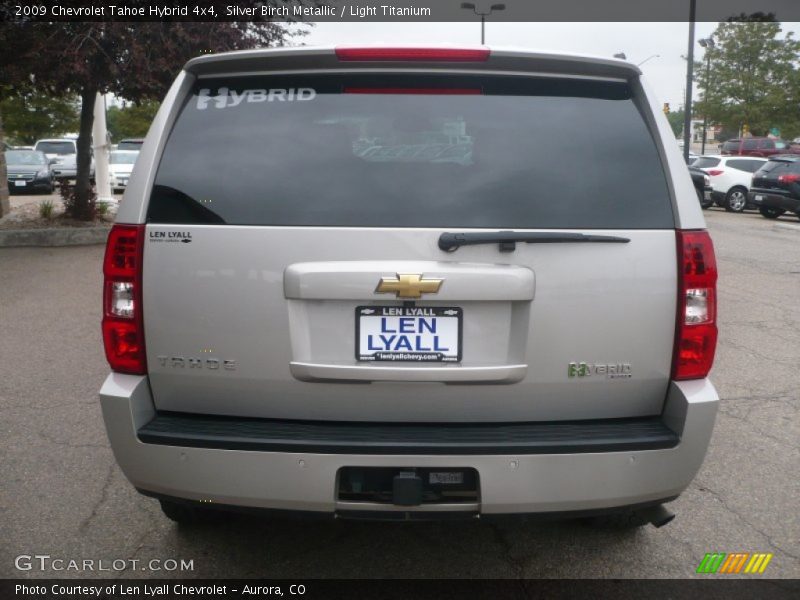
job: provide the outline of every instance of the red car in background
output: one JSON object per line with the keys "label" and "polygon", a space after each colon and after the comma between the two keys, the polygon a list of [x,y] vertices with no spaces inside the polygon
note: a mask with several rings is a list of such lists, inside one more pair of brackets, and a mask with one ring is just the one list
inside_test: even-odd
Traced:
{"label": "red car in background", "polygon": [[723,155],[733,155],[766,157],[779,154],[800,154],[800,146],[780,139],[765,137],[745,137],[747,138],[733,139],[724,142],[720,147],[720,153]]}

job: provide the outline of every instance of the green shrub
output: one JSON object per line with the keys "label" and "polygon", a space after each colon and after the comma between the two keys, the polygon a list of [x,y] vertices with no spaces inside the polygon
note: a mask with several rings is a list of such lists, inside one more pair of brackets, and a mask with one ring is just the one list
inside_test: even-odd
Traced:
{"label": "green shrub", "polygon": [[41,218],[46,219],[51,219],[53,214],[54,206],[53,202],[50,200],[45,200],[39,203],[39,214]]}
{"label": "green shrub", "polygon": [[97,217],[96,194],[90,187],[88,205],[84,207],[79,207],[76,202],[77,198],[75,187],[62,183],[60,187],[61,198],[65,208],[64,215],[77,220],[88,221],[92,221]]}

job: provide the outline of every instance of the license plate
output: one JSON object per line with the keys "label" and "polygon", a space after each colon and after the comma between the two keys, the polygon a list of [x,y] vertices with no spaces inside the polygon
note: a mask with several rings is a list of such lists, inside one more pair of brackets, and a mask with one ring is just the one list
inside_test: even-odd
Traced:
{"label": "license plate", "polygon": [[762,201],[764,200],[764,196],[762,195],[755,195],[755,200],[758,201]]}
{"label": "license plate", "polygon": [[463,472],[429,472],[429,484],[433,484],[456,485],[464,483],[464,476]]}
{"label": "license plate", "polygon": [[14,181],[14,185],[18,187],[24,187],[26,186],[26,182],[24,181]]}
{"label": "license plate", "polygon": [[452,362],[459,362],[461,358],[462,309],[454,307],[358,306],[356,310],[356,359],[362,361]]}

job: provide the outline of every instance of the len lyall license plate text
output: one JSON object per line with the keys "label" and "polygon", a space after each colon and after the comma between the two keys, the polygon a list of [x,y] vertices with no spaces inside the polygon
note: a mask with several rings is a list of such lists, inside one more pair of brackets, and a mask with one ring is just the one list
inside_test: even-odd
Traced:
{"label": "len lyall license plate text", "polygon": [[358,306],[356,310],[356,359],[364,361],[457,362],[461,360],[462,308],[452,307]]}

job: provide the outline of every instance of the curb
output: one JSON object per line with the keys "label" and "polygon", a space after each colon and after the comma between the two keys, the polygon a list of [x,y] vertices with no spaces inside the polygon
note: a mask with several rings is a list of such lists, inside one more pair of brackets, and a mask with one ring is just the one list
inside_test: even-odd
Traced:
{"label": "curb", "polygon": [[0,247],[49,247],[104,244],[110,230],[110,226],[104,226],[68,228],[18,229],[0,230]]}
{"label": "curb", "polygon": [[779,223],[774,225],[773,224],[773,229],[779,231],[791,231],[800,232],[800,225],[796,225],[785,223]]}

